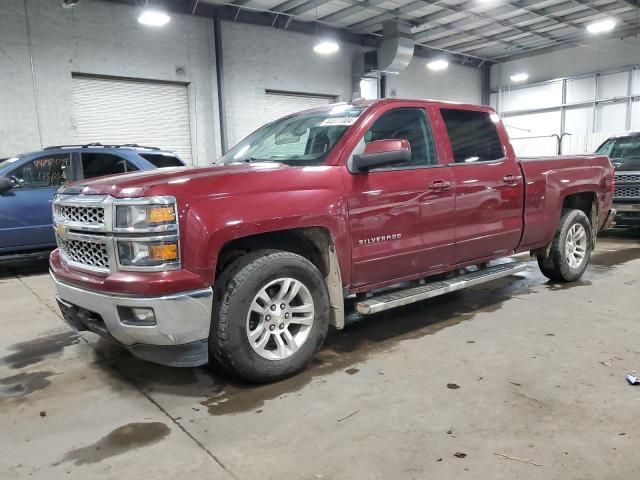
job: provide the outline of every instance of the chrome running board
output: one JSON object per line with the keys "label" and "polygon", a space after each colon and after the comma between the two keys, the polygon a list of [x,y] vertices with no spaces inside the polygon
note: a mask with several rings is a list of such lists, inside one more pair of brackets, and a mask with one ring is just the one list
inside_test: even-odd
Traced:
{"label": "chrome running board", "polygon": [[485,283],[523,271],[527,269],[527,263],[513,262],[489,267],[445,280],[430,282],[420,286],[382,294],[356,303],[355,307],[359,313],[367,315],[406,305],[455,291]]}

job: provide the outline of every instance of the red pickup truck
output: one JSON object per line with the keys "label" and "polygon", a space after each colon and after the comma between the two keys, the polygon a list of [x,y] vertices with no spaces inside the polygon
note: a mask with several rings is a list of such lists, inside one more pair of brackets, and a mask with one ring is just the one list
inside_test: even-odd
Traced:
{"label": "red pickup truck", "polygon": [[520,272],[526,265],[518,262],[490,262],[523,251],[531,251],[545,276],[557,281],[574,281],[584,273],[599,230],[607,227],[612,218],[613,169],[607,156],[516,159],[500,117],[487,107],[428,101],[387,99],[332,105],[291,115],[266,125],[238,144],[211,167],[192,169],[175,168],[103,178],[64,187],[56,195],[53,207],[58,249],[51,254],[50,267],[64,319],[76,329],[94,331],[127,347],[135,356],[170,366],[195,366],[214,361],[249,381],[264,382],[286,377],[303,369],[321,346],[330,324],[344,328],[345,296],[355,296],[355,309],[367,315]]}

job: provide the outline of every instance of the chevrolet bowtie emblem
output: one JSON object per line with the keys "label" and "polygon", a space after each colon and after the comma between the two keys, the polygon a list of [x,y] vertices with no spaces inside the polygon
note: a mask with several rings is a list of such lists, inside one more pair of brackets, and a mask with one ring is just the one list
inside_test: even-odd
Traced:
{"label": "chevrolet bowtie emblem", "polygon": [[66,237],[67,234],[69,229],[68,228],[66,225],[61,224],[57,224],[55,228],[55,230],[58,236],[62,238]]}

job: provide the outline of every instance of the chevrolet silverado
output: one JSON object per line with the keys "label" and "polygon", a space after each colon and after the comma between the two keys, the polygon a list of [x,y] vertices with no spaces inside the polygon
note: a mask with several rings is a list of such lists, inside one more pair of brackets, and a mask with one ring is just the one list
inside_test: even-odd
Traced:
{"label": "chevrolet silverado", "polygon": [[250,382],[274,381],[301,371],[321,346],[330,325],[343,329],[346,297],[354,297],[356,311],[367,315],[517,273],[527,267],[520,261],[493,261],[529,250],[546,276],[560,282],[576,281],[586,270],[598,231],[607,227],[616,212],[612,210],[613,169],[607,156],[517,159],[499,116],[488,107],[429,101],[386,99],[338,104],[290,115],[264,126],[239,143],[211,167],[142,172],[75,183],[61,188],[54,199],[53,212],[58,248],[50,256],[50,267],[63,317],[75,329],[92,331],[115,341],[143,359],[170,366],[196,366],[212,361]]}

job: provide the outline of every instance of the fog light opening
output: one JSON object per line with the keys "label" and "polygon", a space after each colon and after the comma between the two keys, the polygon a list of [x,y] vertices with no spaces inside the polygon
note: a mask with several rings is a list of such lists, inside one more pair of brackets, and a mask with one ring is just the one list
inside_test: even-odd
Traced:
{"label": "fog light opening", "polygon": [[155,311],[151,308],[143,307],[118,307],[119,314],[121,322],[126,325],[137,326],[152,326],[156,325]]}

